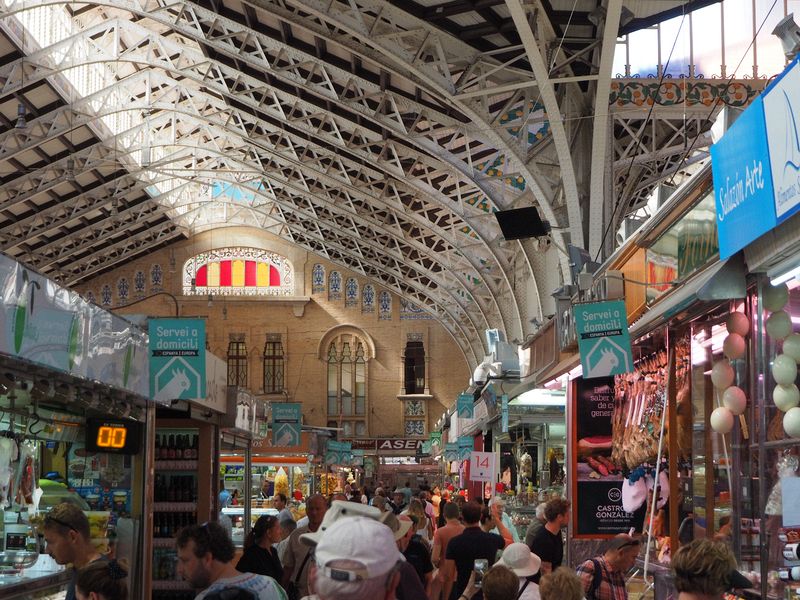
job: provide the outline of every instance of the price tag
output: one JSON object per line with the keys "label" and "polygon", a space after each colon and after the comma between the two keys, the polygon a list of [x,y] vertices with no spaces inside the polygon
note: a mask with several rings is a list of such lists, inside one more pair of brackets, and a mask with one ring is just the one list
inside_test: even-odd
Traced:
{"label": "price tag", "polygon": [[495,454],[490,452],[472,452],[470,455],[470,480],[474,481],[493,482],[495,469]]}

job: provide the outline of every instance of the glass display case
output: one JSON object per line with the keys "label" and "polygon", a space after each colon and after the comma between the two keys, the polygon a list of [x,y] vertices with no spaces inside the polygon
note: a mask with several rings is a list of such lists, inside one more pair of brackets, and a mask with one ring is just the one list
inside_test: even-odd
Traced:
{"label": "glass display case", "polygon": [[[126,560],[132,570],[140,567],[142,496],[132,491],[142,489],[143,463],[139,454],[102,452],[91,449],[86,443],[86,417],[40,408],[38,419],[0,409],[0,460],[7,468],[0,468],[0,475],[9,478],[0,482],[0,537],[0,598],[32,598],[63,590],[71,575],[47,554],[41,526],[48,511],[62,502],[69,502],[81,508],[89,520],[91,541],[100,554]],[[141,594],[141,589],[131,580],[131,594]],[[141,430],[136,427],[135,436],[141,436]]]}

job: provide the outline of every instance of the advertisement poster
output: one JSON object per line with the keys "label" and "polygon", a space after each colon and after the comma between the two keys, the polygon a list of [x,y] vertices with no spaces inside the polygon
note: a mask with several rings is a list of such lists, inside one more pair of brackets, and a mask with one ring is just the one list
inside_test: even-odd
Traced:
{"label": "advertisement poster", "polygon": [[626,373],[633,370],[632,352],[628,329],[626,308],[623,300],[584,303],[574,305],[575,326],[584,378],[591,379]]}
{"label": "advertisement poster", "polygon": [[573,533],[574,537],[593,538],[609,537],[627,531],[632,527],[641,529],[645,514],[645,506],[635,513],[626,513],[622,507],[622,484],[624,479],[619,468],[611,462],[612,422],[614,402],[614,377],[589,379],[577,378],[573,383],[574,394],[572,408],[573,431],[572,473]]}
{"label": "advertisement poster", "polygon": [[206,395],[205,361],[206,343],[205,321],[201,319],[179,319],[150,319],[149,324],[150,389],[153,401],[164,403],[176,399],[204,399]]}
{"label": "advertisement poster", "polygon": [[301,437],[301,403],[274,403],[272,406],[272,422],[273,446],[296,447],[300,445]]}

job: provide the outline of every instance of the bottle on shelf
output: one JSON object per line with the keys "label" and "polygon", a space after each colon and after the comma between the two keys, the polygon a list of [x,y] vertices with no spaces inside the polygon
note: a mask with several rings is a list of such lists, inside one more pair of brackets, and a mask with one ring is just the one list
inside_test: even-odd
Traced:
{"label": "bottle on shelf", "polygon": [[168,449],[168,460],[174,460],[177,454],[176,451],[175,434],[169,434]]}

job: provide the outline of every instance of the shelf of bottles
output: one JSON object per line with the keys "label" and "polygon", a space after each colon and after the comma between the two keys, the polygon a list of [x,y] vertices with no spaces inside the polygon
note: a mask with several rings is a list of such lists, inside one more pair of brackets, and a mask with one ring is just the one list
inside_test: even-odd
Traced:
{"label": "shelf of bottles", "polygon": [[155,471],[153,496],[153,566],[152,599],[157,600],[189,600],[194,597],[188,586],[177,573],[177,558],[174,539],[179,529],[198,522],[197,507],[198,485],[197,478],[199,430],[187,428],[157,428],[155,439]]}

